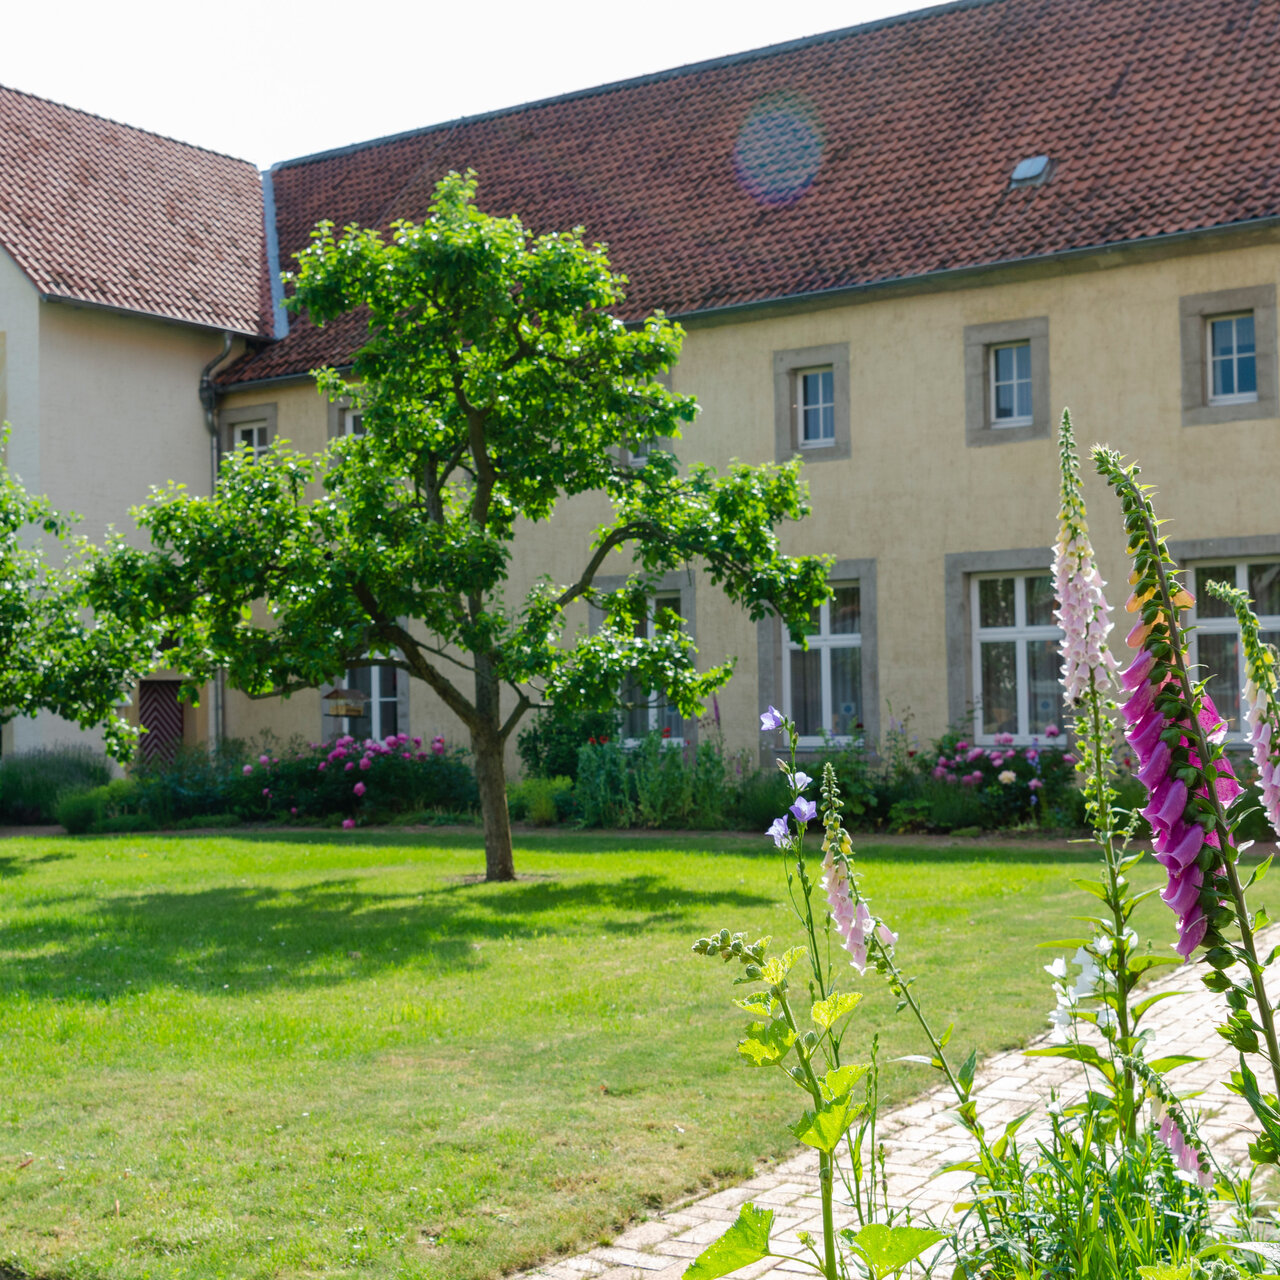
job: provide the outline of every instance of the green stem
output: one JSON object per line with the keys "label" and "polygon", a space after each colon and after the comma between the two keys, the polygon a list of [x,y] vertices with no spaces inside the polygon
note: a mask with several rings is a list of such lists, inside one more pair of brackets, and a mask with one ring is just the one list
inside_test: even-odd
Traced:
{"label": "green stem", "polygon": [[[1234,861],[1228,854],[1232,849],[1230,828],[1215,786],[1207,780],[1205,790],[1212,809],[1223,862],[1233,899],[1246,964],[1252,983],[1252,994],[1261,1020],[1277,1096],[1280,1096],[1280,1048],[1271,1004],[1266,994],[1263,967],[1259,960],[1244,893]],[[1129,480],[1128,485],[1137,501],[1152,552],[1169,628],[1170,645],[1179,680],[1188,710],[1188,731],[1194,738],[1203,769],[1210,767],[1214,757],[1196,711],[1197,706],[1183,655],[1183,645],[1157,535],[1137,487]]]}
{"label": "green stem", "polygon": [[[1096,672],[1091,671],[1089,699],[1092,719],[1092,749],[1097,809],[1097,833],[1102,844],[1107,875],[1107,904],[1112,912],[1114,927],[1113,963],[1107,967],[1113,970],[1116,986],[1117,1020],[1121,1043],[1128,1052],[1131,1032],[1129,1001],[1131,986],[1129,982],[1122,893],[1115,849],[1110,806],[1110,786],[1103,740],[1101,698],[1096,681]],[[1136,1113],[1134,1105],[1134,1080],[1131,1070],[1125,1065],[1118,1099],[1121,1125],[1126,1137],[1131,1138],[1136,1134]],[[1112,1044],[1112,1062],[1115,1067],[1115,1052]]]}

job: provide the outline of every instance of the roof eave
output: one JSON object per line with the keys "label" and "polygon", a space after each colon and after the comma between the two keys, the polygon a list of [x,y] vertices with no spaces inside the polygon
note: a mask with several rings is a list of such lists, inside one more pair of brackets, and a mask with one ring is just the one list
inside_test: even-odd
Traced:
{"label": "roof eave", "polygon": [[229,332],[236,336],[261,340],[270,336],[257,329],[245,328],[237,324],[213,320],[200,321],[181,317],[82,298],[76,296],[40,291],[38,295],[40,301],[87,309],[104,311],[196,329],[221,333]]}

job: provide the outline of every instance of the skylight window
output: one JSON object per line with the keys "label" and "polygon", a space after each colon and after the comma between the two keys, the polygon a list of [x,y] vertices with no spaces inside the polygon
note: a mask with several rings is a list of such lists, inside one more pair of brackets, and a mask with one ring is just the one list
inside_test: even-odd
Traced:
{"label": "skylight window", "polygon": [[1039,185],[1047,181],[1050,172],[1051,162],[1050,157],[1042,154],[1023,159],[1016,164],[1011,174],[1011,187],[1021,187]]}

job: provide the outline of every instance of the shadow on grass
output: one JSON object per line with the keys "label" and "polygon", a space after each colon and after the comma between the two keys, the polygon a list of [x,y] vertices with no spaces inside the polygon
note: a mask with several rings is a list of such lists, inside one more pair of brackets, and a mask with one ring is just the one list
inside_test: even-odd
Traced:
{"label": "shadow on grass", "polygon": [[484,887],[458,882],[419,894],[378,892],[367,877],[339,877],[285,889],[262,885],[219,886],[187,892],[163,890],[106,897],[79,895],[41,900],[41,906],[82,904],[82,913],[11,920],[4,931],[5,954],[0,952],[0,987],[38,998],[102,1001],[156,987],[208,992],[327,988],[413,965],[436,975],[484,967],[490,962],[481,944],[487,940],[610,933],[636,935],[650,929],[703,919],[719,910],[769,908],[773,898],[729,887],[692,889],[651,873],[614,880],[563,881],[543,879]]}
{"label": "shadow on grass", "polygon": [[[76,854],[68,851],[55,851],[40,856],[28,857],[0,856],[0,878],[8,878],[22,875],[37,865],[73,859]],[[0,1280],[4,1280],[3,1272],[0,1272]]]}

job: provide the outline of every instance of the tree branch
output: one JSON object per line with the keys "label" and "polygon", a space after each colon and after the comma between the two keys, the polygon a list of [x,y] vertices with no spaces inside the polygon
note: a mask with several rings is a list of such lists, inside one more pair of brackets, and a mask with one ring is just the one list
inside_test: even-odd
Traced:
{"label": "tree branch", "polygon": [[651,522],[636,521],[616,528],[604,539],[591,558],[579,579],[562,593],[554,602],[558,608],[562,608],[589,590],[596,574],[610,553],[628,541],[653,529]]}

